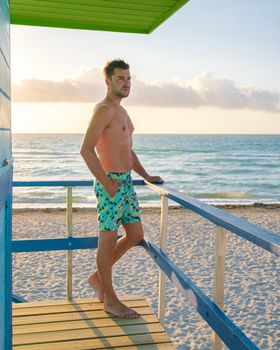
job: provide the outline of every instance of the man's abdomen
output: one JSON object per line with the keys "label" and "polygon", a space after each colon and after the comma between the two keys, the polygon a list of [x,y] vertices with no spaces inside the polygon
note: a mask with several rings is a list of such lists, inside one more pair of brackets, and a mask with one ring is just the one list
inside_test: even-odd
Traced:
{"label": "man's abdomen", "polygon": [[105,152],[98,152],[99,159],[101,163],[103,169],[107,172],[126,172],[132,169],[133,165],[133,160],[131,152],[131,149],[117,149],[113,150],[108,150]]}

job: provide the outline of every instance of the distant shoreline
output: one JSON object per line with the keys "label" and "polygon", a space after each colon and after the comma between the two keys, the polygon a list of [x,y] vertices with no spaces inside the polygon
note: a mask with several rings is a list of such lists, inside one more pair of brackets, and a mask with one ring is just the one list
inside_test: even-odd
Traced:
{"label": "distant shoreline", "polygon": [[[256,203],[244,204],[210,204],[213,206],[222,209],[253,209],[257,208],[268,209],[280,209],[280,203],[268,203],[254,202]],[[43,212],[47,213],[52,212],[66,212],[66,207],[45,207],[41,208],[37,207],[37,208],[26,207],[24,208],[13,208],[13,213],[36,212]],[[89,212],[96,211],[96,207],[73,207],[72,210],[74,212]],[[159,210],[162,208],[158,205],[153,206],[149,205],[143,205],[145,206],[140,206],[142,210],[146,211],[153,210]],[[190,210],[178,205],[177,205],[169,205],[169,210]]]}
{"label": "distant shoreline", "polygon": [[[202,136],[200,135],[212,136],[219,135],[223,136],[227,135],[232,136],[240,136],[238,135],[245,136],[251,136],[249,135],[256,136],[280,136],[280,134],[268,133],[263,134],[259,133],[249,133],[251,134],[245,133],[136,133],[135,131],[134,135],[169,135],[167,136],[173,135],[177,136],[178,135],[195,135]],[[41,133],[37,132],[31,133],[24,133],[16,132],[12,134],[15,135],[64,135],[79,135],[83,136],[85,134],[83,133]]]}

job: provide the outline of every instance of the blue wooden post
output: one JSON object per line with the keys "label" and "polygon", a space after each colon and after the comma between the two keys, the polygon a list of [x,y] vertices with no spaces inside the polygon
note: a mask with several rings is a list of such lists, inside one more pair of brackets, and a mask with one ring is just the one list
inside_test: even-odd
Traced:
{"label": "blue wooden post", "polygon": [[9,0],[0,0],[0,350],[7,350],[11,349],[12,332],[11,311],[11,220],[12,186],[12,162],[11,143],[10,96],[10,42],[10,27],[9,4]]}

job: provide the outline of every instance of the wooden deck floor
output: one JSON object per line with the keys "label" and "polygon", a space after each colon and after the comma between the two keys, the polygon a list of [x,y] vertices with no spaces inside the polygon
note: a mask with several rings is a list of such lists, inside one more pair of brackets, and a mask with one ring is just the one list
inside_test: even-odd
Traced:
{"label": "wooden deck floor", "polygon": [[127,305],[134,308],[141,313],[141,317],[134,319],[123,319],[111,316],[103,311],[103,304],[96,299],[77,299],[70,302],[66,300],[57,301],[30,302],[13,305],[13,350],[37,350],[106,349],[118,349],[122,350],[137,349],[145,349],[149,350],[158,349],[175,349],[168,336],[145,299],[140,296],[124,296],[120,299]]}

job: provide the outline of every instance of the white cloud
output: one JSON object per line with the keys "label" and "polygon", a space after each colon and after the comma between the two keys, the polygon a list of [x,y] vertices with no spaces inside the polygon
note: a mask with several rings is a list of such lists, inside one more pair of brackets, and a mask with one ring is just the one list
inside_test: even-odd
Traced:
{"label": "white cloud", "polygon": [[[215,78],[211,73],[207,72],[194,78],[191,82],[182,84],[177,81],[173,82],[160,82],[146,83],[133,77],[131,94],[127,102],[128,104],[138,106],[170,107],[185,108],[193,108],[203,106],[210,106],[229,109],[239,109],[262,110],[274,112],[279,112],[279,94],[253,86],[236,86],[232,80]],[[24,80],[19,83],[13,83],[12,88],[12,97],[14,102],[95,102],[99,100],[104,96],[106,89],[103,76],[101,69],[95,68],[86,69],[82,68],[75,77],[57,81],[32,79]]]}
{"label": "white cloud", "polygon": [[279,111],[279,95],[275,93],[253,86],[241,87],[236,86],[232,80],[215,78],[211,73],[207,72],[197,77],[190,83],[201,97],[205,105],[231,109],[241,109],[246,108],[254,110]]}

